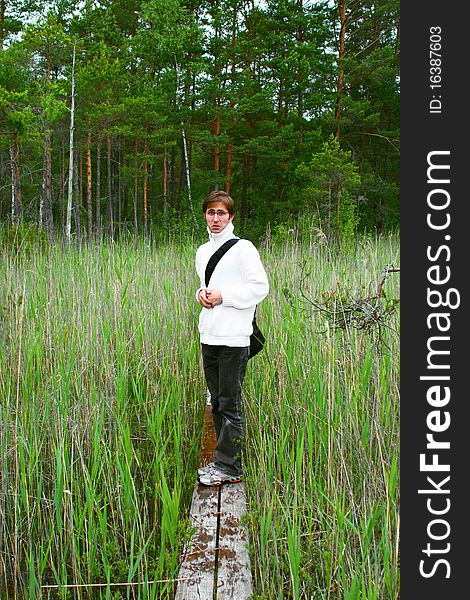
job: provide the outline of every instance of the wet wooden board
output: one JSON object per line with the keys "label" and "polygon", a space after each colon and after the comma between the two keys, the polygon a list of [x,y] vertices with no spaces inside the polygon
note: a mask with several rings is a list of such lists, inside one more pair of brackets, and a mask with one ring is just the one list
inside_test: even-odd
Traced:
{"label": "wet wooden board", "polygon": [[[220,488],[211,488],[196,484],[193,494],[190,512],[191,524],[197,529],[183,552],[175,600],[243,600],[247,600],[252,593],[251,567],[248,550],[248,533],[241,523],[241,517],[246,511],[246,502],[243,483],[225,485]],[[201,447],[200,464],[205,465],[213,460],[215,447],[215,435],[209,394],[206,401]]]}
{"label": "wet wooden board", "polygon": [[[190,517],[196,531],[191,541],[185,549],[179,575],[179,580],[175,600],[214,600],[247,600],[252,593],[252,584],[251,567],[248,548],[248,532],[241,522],[241,517],[246,511],[246,503],[243,483],[225,485],[220,488],[208,488],[198,484],[193,493]],[[218,512],[220,492],[220,514]],[[213,591],[216,584],[216,597]]]}
{"label": "wet wooden board", "polygon": [[241,523],[241,516],[246,513],[246,501],[243,483],[225,485],[221,487],[219,538],[217,585],[217,600],[246,600],[252,593],[252,582],[251,567],[248,546],[249,539],[247,529]]}
{"label": "wet wooden board", "polygon": [[193,493],[190,515],[191,524],[197,529],[191,540],[186,546],[182,558],[182,562],[179,575],[179,582],[174,600],[188,600],[193,599],[212,600],[214,592],[214,572],[216,553],[216,539],[217,535],[219,490],[215,488],[208,488],[198,484]]}
{"label": "wet wooden board", "polygon": [[[183,553],[179,576],[181,580],[178,584],[175,600],[213,600],[215,560],[217,551],[216,546],[218,519],[219,493],[218,488],[209,488],[196,483],[192,498],[189,517],[192,525],[196,530],[192,538],[185,548]],[[202,436],[201,441],[200,465],[204,465],[212,461],[215,448],[215,437],[209,393],[207,393]]]}

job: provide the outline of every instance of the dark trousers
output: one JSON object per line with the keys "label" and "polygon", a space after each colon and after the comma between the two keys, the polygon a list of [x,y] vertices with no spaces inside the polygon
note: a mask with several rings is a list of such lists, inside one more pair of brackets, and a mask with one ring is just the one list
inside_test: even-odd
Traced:
{"label": "dark trousers", "polygon": [[241,455],[244,430],[244,419],[242,401],[242,389],[249,352],[249,347],[239,347],[217,346],[201,344],[204,370],[207,386],[211,395],[212,413],[216,436],[215,464],[222,471],[231,475],[237,475],[242,473]]}

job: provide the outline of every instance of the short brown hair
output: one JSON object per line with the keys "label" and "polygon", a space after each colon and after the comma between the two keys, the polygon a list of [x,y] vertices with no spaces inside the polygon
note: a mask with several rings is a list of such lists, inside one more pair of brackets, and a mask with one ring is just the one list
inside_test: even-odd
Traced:
{"label": "short brown hair", "polygon": [[203,203],[203,212],[205,213],[212,203],[213,204],[220,202],[224,204],[230,215],[233,216],[235,212],[235,204],[232,198],[227,192],[223,191],[211,191],[206,197]]}

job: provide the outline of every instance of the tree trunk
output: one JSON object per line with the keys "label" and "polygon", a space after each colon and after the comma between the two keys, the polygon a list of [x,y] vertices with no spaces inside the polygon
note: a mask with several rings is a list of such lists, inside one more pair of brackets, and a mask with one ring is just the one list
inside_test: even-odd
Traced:
{"label": "tree trunk", "polygon": [[97,136],[96,159],[96,179],[95,202],[95,234],[97,239],[99,239],[101,234],[101,220],[100,216],[101,210],[101,133],[102,132],[98,131]]}
{"label": "tree trunk", "polygon": [[346,0],[341,0],[341,3],[339,7],[340,19],[340,33],[339,42],[338,65],[338,70],[337,93],[335,112],[335,117],[336,127],[335,136],[339,141],[340,135],[341,105],[344,88],[344,72],[343,61],[345,57],[346,12]]}
{"label": "tree trunk", "polygon": [[[304,94],[303,87],[301,84],[301,75],[299,71],[298,80],[298,86],[297,111],[299,126],[299,144],[303,144],[304,136],[303,118],[304,106]],[[298,0],[297,4],[299,25],[296,36],[298,47],[302,46],[304,41],[303,17],[304,15],[303,4],[303,0]]]}
{"label": "tree trunk", "polygon": [[[49,129],[49,125],[46,118],[44,126],[45,131],[43,169],[42,186],[40,199],[39,218],[39,226],[45,230],[49,239],[52,239],[53,229],[52,200],[52,192],[51,188],[52,182],[52,169],[51,146],[51,134]],[[51,77],[51,48],[49,42],[47,46],[46,93],[48,93]]]}
{"label": "tree trunk", "polygon": [[278,111],[279,119],[281,122],[283,110],[283,87],[284,83],[283,80],[280,80],[279,83],[278,100],[277,105],[278,103]]}
{"label": "tree trunk", "polygon": [[169,163],[169,184],[168,188],[169,192],[169,205],[174,207],[176,203],[177,183],[177,175],[176,168],[177,170],[176,161],[176,151],[177,153],[176,145],[172,145],[171,152],[171,157]]}
{"label": "tree trunk", "polygon": [[78,163],[77,157],[75,152],[73,175],[74,179],[74,195],[75,199],[74,208],[75,223],[76,239],[79,244],[81,240],[80,208],[81,204]]}
{"label": "tree trunk", "polygon": [[[236,77],[236,57],[237,31],[237,14],[235,11],[232,23],[232,41],[231,64],[231,87],[234,88]],[[226,173],[225,190],[229,195],[230,193],[232,170],[233,146],[230,137],[227,148],[227,160]],[[231,97],[229,109],[229,128],[228,135],[232,137],[232,133],[234,122],[234,101]]]}
{"label": "tree trunk", "polygon": [[338,183],[337,192],[337,242],[341,242],[340,218],[341,212],[340,213],[341,207],[341,187]]}
{"label": "tree trunk", "polygon": [[186,132],[184,127],[182,127],[182,135],[183,141],[184,157],[186,177],[187,182],[188,194],[188,199],[190,210],[196,229],[197,231],[199,228],[199,224],[196,218],[194,211],[192,200],[191,190],[190,175],[189,160],[187,147]]}
{"label": "tree trunk", "polygon": [[[220,105],[220,99],[218,99],[216,104],[215,104],[217,112],[216,118],[213,123],[212,131],[212,135],[216,138],[220,135]],[[219,173],[220,155],[220,151],[219,144],[216,142],[213,149],[213,170],[215,173]]]}
{"label": "tree trunk", "polygon": [[74,43],[73,51],[72,70],[71,106],[71,110],[69,140],[69,163],[68,196],[66,216],[66,230],[65,232],[66,242],[70,244],[71,238],[71,216],[72,210],[73,188],[74,155],[74,129],[75,107],[75,70],[76,48],[76,43]]}
{"label": "tree trunk", "polygon": [[165,231],[166,232],[168,224],[168,218],[167,195],[167,141],[165,136],[163,142],[164,146],[163,169],[163,223]]}
{"label": "tree trunk", "polygon": [[134,231],[136,236],[138,233],[138,218],[137,209],[138,187],[138,173],[137,169],[138,147],[138,141],[136,137],[134,145]]}
{"label": "tree trunk", "polygon": [[[52,168],[51,147],[51,134],[47,131],[44,143],[45,143],[43,163],[43,171],[39,213],[39,226],[45,230],[50,240],[52,238],[53,230],[52,199],[52,192],[51,188],[52,176],[51,172]],[[46,129],[48,126],[46,122]]]}
{"label": "tree trunk", "polygon": [[11,178],[12,200],[11,211],[12,223],[18,225],[22,211],[21,184],[20,178],[19,157],[19,136],[16,130],[13,133],[13,142],[10,148],[11,170]]}
{"label": "tree trunk", "polygon": [[175,209],[179,217],[181,217],[182,209],[182,197],[184,190],[184,174],[185,166],[184,155],[184,151],[182,147],[180,158],[178,165],[178,170],[177,179],[175,183]]}
{"label": "tree trunk", "polygon": [[[117,192],[115,198],[115,215],[117,215],[117,231],[115,230],[118,238],[121,234],[122,222],[122,194],[121,177],[119,176],[117,178]],[[116,168],[118,175],[121,167],[122,157],[122,143],[123,142],[119,141],[118,146],[118,164]]]}
{"label": "tree trunk", "polygon": [[[225,191],[230,195],[231,178],[232,174],[232,144],[231,140],[228,144],[227,153],[227,165],[226,174]],[[230,126],[234,125],[233,124],[233,117],[231,114],[230,119]]]}
{"label": "tree trunk", "polygon": [[248,157],[245,153],[243,156],[242,171],[242,188],[241,203],[238,204],[239,223],[239,227],[242,227],[245,219],[248,203],[248,197],[249,161]]}
{"label": "tree trunk", "polygon": [[144,144],[144,151],[143,174],[143,223],[144,235],[147,235],[148,231],[147,206],[147,181],[148,171],[147,173],[148,166],[147,161],[148,145],[148,141],[149,140],[145,139]]}
{"label": "tree trunk", "polygon": [[68,168],[69,162],[66,158],[66,152],[67,152],[65,140],[64,138],[61,145],[61,155],[60,164],[61,180],[62,184],[60,189],[59,200],[59,212],[60,216],[59,231],[63,232],[63,236],[65,237],[66,225],[66,211],[67,207],[66,202],[66,192],[68,195],[68,179],[67,181],[68,173]]}
{"label": "tree trunk", "polygon": [[79,151],[78,155],[79,161],[79,196],[80,206],[84,206],[84,194],[83,175],[84,171],[83,166],[83,155],[82,151]]}
{"label": "tree trunk", "polygon": [[92,175],[91,152],[92,133],[89,131],[87,135],[86,163],[86,172],[87,190],[86,194],[87,200],[88,231],[88,237],[90,241],[92,239],[93,229],[93,221],[92,198]]}
{"label": "tree trunk", "polygon": [[112,151],[111,136],[108,132],[107,139],[107,153],[106,157],[107,171],[107,228],[109,236],[113,239],[114,233],[114,221],[113,208],[112,185],[112,163],[111,159]]}

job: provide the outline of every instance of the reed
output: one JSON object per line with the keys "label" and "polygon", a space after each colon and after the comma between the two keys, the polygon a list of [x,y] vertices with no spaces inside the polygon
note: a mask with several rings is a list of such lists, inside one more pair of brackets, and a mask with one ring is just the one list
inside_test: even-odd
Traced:
{"label": "reed", "polygon": [[[346,252],[311,244],[300,248],[288,244],[265,253],[264,259],[271,283],[271,291],[258,310],[260,327],[267,336],[267,348],[249,366],[245,390],[245,407],[247,418],[245,462],[250,512],[246,520],[250,527],[252,560],[256,592],[253,598],[399,598],[398,542],[399,538],[398,495],[399,413],[398,312],[392,312],[382,338],[350,328],[338,331],[303,299],[300,289],[304,263],[309,263],[311,275],[301,285],[318,303],[324,294],[344,287],[359,297],[375,287],[386,265],[398,263],[398,241],[395,235],[361,240]],[[389,298],[400,296],[398,274],[387,280],[385,292]]]}
{"label": "reed", "polygon": [[[191,530],[187,518],[197,465],[205,399],[197,330],[198,305],[195,300],[194,244],[156,246],[144,241],[65,249],[57,246],[0,255],[0,598],[19,598],[173,598],[180,551]],[[272,290],[257,310],[259,323],[268,340],[266,349],[249,363],[245,385],[246,440],[244,461],[255,599],[340,598],[398,598],[399,580],[398,555],[399,524],[398,313],[393,313],[381,339],[353,329],[337,330],[303,302],[299,287],[306,261],[312,274],[303,282],[303,291],[313,298],[341,287],[359,295],[378,282],[385,264],[398,263],[398,237],[363,238],[347,251],[329,250],[313,241],[283,243],[262,251]],[[399,280],[396,274],[388,279],[384,292],[391,297],[399,297]]]}
{"label": "reed", "polygon": [[[65,249],[53,247],[49,251],[2,257],[1,278],[0,421],[1,484],[0,489],[0,597],[5,598],[112,597],[111,590],[133,598],[171,598],[180,548],[188,531],[186,516],[193,483],[199,445],[203,391],[198,359],[198,343],[195,331],[197,307],[187,299],[193,295],[192,248],[164,247],[157,252],[143,243]],[[97,588],[89,584],[114,584],[130,584],[119,589],[110,585]]]}

